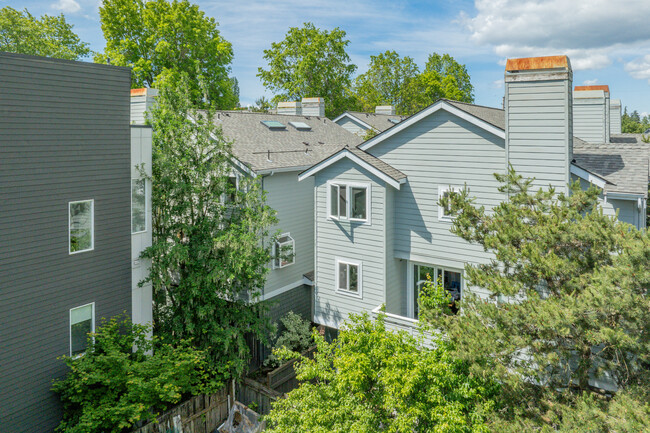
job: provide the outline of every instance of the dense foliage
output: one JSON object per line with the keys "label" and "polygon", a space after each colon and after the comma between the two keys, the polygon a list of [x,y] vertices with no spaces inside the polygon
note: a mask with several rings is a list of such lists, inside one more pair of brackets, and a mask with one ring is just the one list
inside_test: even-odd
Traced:
{"label": "dense foliage", "polygon": [[[445,333],[453,344],[452,355],[470,363],[477,374],[496,375],[503,385],[501,398],[506,404],[500,429],[504,432],[506,426],[519,431],[547,426],[566,431],[592,416],[608,420],[603,425],[616,423],[611,417],[616,407],[624,406],[637,419],[643,419],[650,408],[637,398],[649,392],[650,340],[650,239],[647,233],[605,215],[598,206],[598,191],[594,186],[584,192],[577,183],[572,185],[570,194],[557,194],[552,190],[532,191],[530,180],[525,180],[511,169],[507,175],[497,175],[507,199],[491,210],[475,206],[466,189],[440,202],[457,213],[451,232],[470,242],[480,244],[496,258],[489,264],[466,266],[467,287],[486,287],[491,292],[489,299],[483,299],[465,291],[460,315],[423,312],[423,317]],[[617,387],[620,391],[614,400],[603,399],[594,377]]]}
{"label": "dense foliage", "polygon": [[230,181],[237,171],[231,161],[229,144],[223,138],[210,111],[197,111],[189,99],[189,78],[183,77],[178,83],[174,82],[162,86],[156,105],[150,113],[153,130],[153,245],[144,252],[152,261],[150,279],[153,283],[155,300],[154,313],[156,332],[167,342],[189,339],[199,348],[206,351],[210,365],[219,378],[240,376],[248,361],[247,333],[265,340],[269,330],[264,303],[258,302],[259,288],[263,287],[270,260],[270,247],[262,242],[268,234],[268,228],[276,222],[274,212],[265,203],[265,196],[257,180],[241,174],[237,183]]}
{"label": "dense foliage", "polygon": [[346,51],[349,42],[344,31],[338,28],[329,31],[316,28],[312,23],[305,23],[302,28],[290,27],[283,41],[271,43],[271,48],[264,51],[264,58],[268,64],[268,69],[259,68],[257,76],[261,79],[264,86],[276,94],[274,103],[284,100],[299,100],[304,97],[324,97],[326,116],[331,117],[346,110],[350,102],[348,92],[351,85],[351,77],[357,67],[350,63],[350,58]]}
{"label": "dense foliage", "polygon": [[[64,411],[64,417],[57,430],[66,433],[117,433],[130,431],[136,422],[151,419],[158,413],[179,402],[184,396],[196,394],[216,388],[219,384],[210,382],[206,372],[207,362],[204,352],[195,349],[184,343],[172,346],[159,343],[156,337],[148,337],[148,328],[117,317],[101,323],[94,335],[89,335],[87,352],[79,357],[62,357],[70,370],[66,377],[54,382],[53,390],[60,395]],[[157,346],[155,352],[151,353],[153,345]]]}
{"label": "dense foliage", "polygon": [[628,114],[627,107],[625,107],[624,112],[621,118],[621,133],[645,133],[650,127],[650,114],[642,117],[641,116],[636,109],[630,114]]}
{"label": "dense foliage", "polygon": [[280,325],[279,334],[273,340],[273,351],[264,362],[266,366],[277,367],[280,361],[276,354],[278,350],[284,348],[289,351],[301,353],[309,348],[312,342],[311,331],[311,322],[301,317],[300,315],[291,311],[279,319]]}
{"label": "dense foliage", "polygon": [[73,60],[77,60],[89,56],[91,52],[87,43],[81,41],[77,34],[73,30],[73,26],[67,23],[63,15],[55,16],[44,15],[39,18],[33,17],[26,8],[22,12],[6,6],[0,10],[0,51]]}
{"label": "dense foliage", "polygon": [[162,73],[177,81],[182,73],[189,77],[189,91],[192,102],[221,109],[230,109],[238,105],[238,82],[229,76],[233,54],[232,45],[223,38],[217,28],[217,22],[187,0],[104,0],[100,7],[101,26],[106,42],[105,52],[94,57],[96,62],[132,67],[132,87],[159,87]]}
{"label": "dense foliage", "polygon": [[[468,364],[451,356],[444,342],[439,341],[436,349],[421,347],[415,338],[404,333],[394,333],[386,330],[382,316],[374,322],[364,315],[358,317],[352,316],[351,321],[340,330],[339,337],[330,344],[317,334],[313,335],[318,349],[313,359],[303,358],[297,365],[298,378],[304,382],[284,398],[276,401],[267,419],[272,433],[326,433],[414,432],[487,432],[484,420],[493,408],[493,398],[500,388],[492,381],[479,378],[468,371]],[[285,356],[292,357],[298,354],[285,352]]]}

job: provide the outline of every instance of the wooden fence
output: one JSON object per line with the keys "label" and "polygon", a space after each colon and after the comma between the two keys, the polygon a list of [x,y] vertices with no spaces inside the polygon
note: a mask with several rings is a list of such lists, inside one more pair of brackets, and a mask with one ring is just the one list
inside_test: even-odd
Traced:
{"label": "wooden fence", "polygon": [[227,387],[218,392],[213,394],[195,396],[166,412],[157,418],[157,422],[150,423],[138,429],[133,433],[213,433],[216,429],[228,416],[228,411],[229,395]]}
{"label": "wooden fence", "polygon": [[[299,383],[296,377],[296,373],[294,367],[296,361],[295,359],[287,362],[267,374],[266,381],[266,385],[273,390],[284,394],[296,388]],[[316,348],[315,346],[302,353],[302,355],[307,357],[312,358]]]}
{"label": "wooden fence", "polygon": [[283,397],[283,394],[272,389],[263,384],[248,378],[243,378],[240,383],[237,384],[236,395],[238,401],[250,408],[252,404],[254,410],[260,414],[265,415],[269,413],[272,403],[278,399]]}

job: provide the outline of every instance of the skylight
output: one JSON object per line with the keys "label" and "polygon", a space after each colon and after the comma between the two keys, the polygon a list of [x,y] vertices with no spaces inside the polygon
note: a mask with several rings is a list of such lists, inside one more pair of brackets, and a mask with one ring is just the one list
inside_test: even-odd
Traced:
{"label": "skylight", "polygon": [[388,121],[394,124],[396,124],[400,123],[400,120],[398,119],[393,118],[389,118]]}
{"label": "skylight", "polygon": [[289,122],[289,125],[293,126],[295,129],[302,130],[311,130],[311,126],[303,122]]}
{"label": "skylight", "polygon": [[285,129],[285,125],[283,123],[276,121],[269,120],[265,120],[260,122],[268,128],[273,130],[274,129]]}

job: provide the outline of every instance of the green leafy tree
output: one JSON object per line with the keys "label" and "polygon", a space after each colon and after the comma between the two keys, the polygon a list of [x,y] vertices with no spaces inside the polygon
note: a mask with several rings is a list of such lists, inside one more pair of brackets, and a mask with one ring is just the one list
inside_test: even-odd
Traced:
{"label": "green leafy tree", "polygon": [[633,110],[632,114],[628,114],[627,107],[625,107],[624,112],[621,118],[621,123],[622,133],[634,133],[639,134],[643,133],[650,128],[650,116],[644,116],[642,119],[637,110]]}
{"label": "green leafy tree", "polygon": [[370,65],[367,72],[358,76],[355,80],[353,89],[360,111],[374,112],[376,105],[393,105],[398,114],[411,114],[410,110],[418,103],[412,100],[418,96],[411,92],[414,88],[413,83],[419,75],[419,68],[412,58],[407,56],[402,58],[396,51],[388,51],[371,57]]}
{"label": "green leafy tree", "polygon": [[[339,338],[328,344],[323,337],[315,334],[317,349],[313,359],[303,358],[297,363],[297,372],[301,385],[273,404],[273,408],[267,418],[271,433],[352,432],[484,432],[488,431],[483,421],[493,409],[493,398],[498,392],[498,384],[470,374],[467,364],[451,356],[444,341],[438,341],[435,349],[422,348],[415,338],[405,333],[394,333],[386,330],[382,315],[374,322],[364,316],[351,316],[351,322],[340,330]],[[297,354],[284,351],[283,356],[294,358]]]}
{"label": "green leafy tree", "polygon": [[[307,320],[302,318],[300,315],[290,311],[280,319],[281,332],[275,339],[273,346],[274,351],[285,348],[290,351],[299,353],[307,350],[312,342],[311,333],[311,323]],[[275,353],[271,353],[264,362],[265,365],[274,367],[278,366],[280,361]]]}
{"label": "green leafy tree", "polygon": [[351,64],[346,49],[350,41],[346,37],[346,32],[338,28],[329,31],[316,28],[313,23],[305,23],[302,28],[294,27],[290,28],[283,41],[271,43],[271,48],[264,51],[264,58],[268,63],[268,69],[258,68],[258,74],[264,86],[277,95],[274,99],[276,103],[282,100],[298,100],[304,97],[324,97],[326,115],[332,117],[344,111],[350,103],[349,90],[351,86],[351,77],[356,69],[355,65]]}
{"label": "green leafy tree", "polygon": [[161,74],[165,71],[177,81],[182,73],[190,77],[189,91],[193,102],[222,109],[231,109],[238,105],[238,88],[235,81],[229,77],[233,55],[232,45],[223,38],[217,28],[217,22],[187,0],[104,0],[100,9],[101,26],[106,42],[105,53],[96,55],[94,61],[132,67],[132,87],[158,87]]}
{"label": "green leafy tree", "polygon": [[67,23],[63,15],[55,16],[43,15],[39,19],[30,14],[28,10],[18,11],[8,6],[0,9],[0,51],[73,60],[77,60],[89,56],[91,52],[87,43],[81,41],[77,34],[73,30],[73,25]]}
{"label": "green leafy tree", "polygon": [[255,101],[255,106],[253,107],[253,111],[258,112],[263,112],[267,113],[268,112],[273,108],[273,106],[272,102],[268,100],[265,96],[262,96],[256,100]]}
{"label": "green leafy tree", "polygon": [[465,65],[459,63],[450,55],[433,53],[429,57],[422,72],[419,77],[419,82],[414,84],[420,97],[419,104],[411,110],[421,109],[441,98],[445,98],[458,101],[471,103],[474,102],[473,87],[471,83],[469,74]]}
{"label": "green leafy tree", "polygon": [[[207,363],[205,353],[184,343],[174,346],[159,344],[158,337],[148,338],[148,328],[117,317],[109,321],[103,320],[96,333],[88,336],[88,350],[80,357],[62,357],[70,370],[65,378],[54,381],[53,390],[60,395],[64,411],[63,419],[56,431],[68,433],[117,433],[131,431],[136,422],[151,419],[157,414],[177,403],[185,396],[198,394],[216,389],[220,384],[210,382],[207,373]],[[155,344],[156,350],[150,353]]]}
{"label": "green leafy tree", "polygon": [[449,206],[457,213],[451,231],[465,240],[482,246],[495,256],[490,264],[466,266],[467,287],[486,287],[491,294],[488,301],[465,292],[460,315],[426,314],[434,326],[443,330],[454,346],[453,355],[472,363],[477,371],[497,375],[504,385],[504,398],[509,401],[511,410],[538,414],[542,423],[546,422],[543,409],[554,406],[547,400],[558,397],[554,391],[549,398],[548,390],[574,389],[579,397],[596,391],[589,383],[590,377],[603,377],[605,372],[621,391],[648,382],[647,372],[650,361],[650,238],[647,234],[604,214],[598,206],[598,190],[594,186],[583,192],[578,183],[572,184],[570,194],[557,194],[552,189],[532,191],[531,180],[524,179],[511,169],[506,175],[495,175],[502,184],[499,191],[507,195],[507,199],[491,210],[475,206],[466,189],[440,201],[442,206]]}
{"label": "green leafy tree", "polygon": [[233,170],[230,154],[230,145],[223,138],[211,111],[198,111],[189,98],[189,79],[185,76],[178,82],[167,82],[162,86],[156,104],[150,113],[153,130],[152,186],[153,222],[153,245],[144,252],[152,261],[150,279],[153,283],[155,300],[154,317],[157,333],[168,342],[189,339],[199,348],[206,351],[211,366],[219,378],[238,377],[247,365],[248,350],[245,338],[248,333],[264,341],[269,330],[264,304],[257,301],[271,260],[270,247],[261,242],[268,234],[268,228],[276,222],[275,213],[265,203],[265,197],[258,180],[241,176],[237,189],[229,179]]}

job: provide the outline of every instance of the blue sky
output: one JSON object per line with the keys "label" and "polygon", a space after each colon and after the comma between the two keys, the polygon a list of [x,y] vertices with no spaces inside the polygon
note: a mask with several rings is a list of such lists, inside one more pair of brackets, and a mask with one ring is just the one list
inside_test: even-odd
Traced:
{"label": "blue sky", "polygon": [[[476,103],[500,107],[503,95],[503,72],[506,58],[544,55],[569,54],[574,70],[574,85],[593,84],[608,84],[613,98],[618,98],[631,110],[650,114],[650,0],[464,0],[410,1],[400,0],[301,0],[194,0],[208,15],[217,18],[222,35],[233,44],[235,55],[232,69],[240,84],[242,105],[246,105],[263,95],[270,96],[256,76],[257,68],[263,65],[263,50],[270,47],[271,42],[282,40],[288,28],[311,20],[317,27],[330,29],[338,27],[346,31],[350,42],[348,52],[361,74],[367,68],[369,56],[388,50],[394,50],[403,56],[411,56],[422,67],[431,52],[448,53],[467,66],[475,88]],[[93,50],[102,52],[104,45],[98,14],[100,0],[0,0],[1,7],[8,5],[18,9],[26,8],[34,15],[63,13],[83,40],[89,42]]]}

